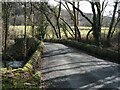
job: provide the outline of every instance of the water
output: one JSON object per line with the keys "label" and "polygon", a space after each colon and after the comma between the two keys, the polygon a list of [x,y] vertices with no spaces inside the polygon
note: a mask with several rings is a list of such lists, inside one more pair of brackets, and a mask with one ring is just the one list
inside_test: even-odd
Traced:
{"label": "water", "polygon": [[17,68],[18,68],[22,67],[23,63],[23,61],[7,61],[6,64],[8,67]]}

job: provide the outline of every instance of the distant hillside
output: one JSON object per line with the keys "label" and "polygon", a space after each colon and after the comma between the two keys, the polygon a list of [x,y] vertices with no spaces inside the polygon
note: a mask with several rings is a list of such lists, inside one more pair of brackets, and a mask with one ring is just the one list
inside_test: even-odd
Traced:
{"label": "distant hillside", "polygon": [[[16,12],[15,17],[16,15],[15,25],[24,25],[24,16],[22,11],[21,8],[16,8]],[[69,14],[66,10],[61,10],[61,17],[64,18],[64,19],[68,24],[73,26],[73,22]],[[91,26],[89,22],[83,17],[82,17],[80,13],[79,14],[79,25],[82,26]],[[105,16],[103,17],[102,26],[104,26],[108,27],[110,23],[111,19],[111,17]],[[37,24],[39,21],[38,17],[39,19],[38,15],[40,15],[41,14],[36,11],[34,12],[36,12],[36,16],[35,16],[34,20]],[[94,16],[90,13],[83,13],[91,20],[92,20],[92,16]],[[10,18],[10,25],[14,25],[14,16]],[[27,24],[30,25],[31,25],[30,21],[28,20],[27,19]],[[52,21],[55,21],[55,18],[51,17]]]}
{"label": "distant hillside", "polygon": [[[71,25],[73,25],[73,21],[71,19],[69,14],[66,10],[62,10],[61,13],[61,18],[62,16],[65,20],[67,22]],[[82,26],[91,26],[89,22],[83,17],[81,16],[83,15],[79,14],[79,25]],[[109,26],[111,19],[111,17],[105,16],[103,17],[102,26]],[[91,21],[93,16],[92,13],[84,13]]]}

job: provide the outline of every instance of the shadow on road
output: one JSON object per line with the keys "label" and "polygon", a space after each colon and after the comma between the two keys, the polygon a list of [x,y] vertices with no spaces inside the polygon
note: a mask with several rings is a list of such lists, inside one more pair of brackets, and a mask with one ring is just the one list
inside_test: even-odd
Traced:
{"label": "shadow on road", "polygon": [[73,52],[74,51],[69,48],[64,48],[62,49],[57,49],[46,52],[44,54],[42,57],[46,58],[44,57],[49,57],[59,55],[60,55],[64,54],[62,55]]}
{"label": "shadow on road", "polygon": [[89,55],[87,55],[83,53],[62,45],[60,44],[51,44],[47,43],[45,44],[47,49],[46,50],[44,53],[43,58],[44,59],[41,67],[42,69],[42,73],[44,77],[43,83],[44,83],[46,88],[50,88],[53,90],[65,90],[63,89],[72,90],[70,89],[75,90],[119,90],[120,88],[120,65],[110,62],[105,61],[101,59],[98,59]]}
{"label": "shadow on road", "polygon": [[[70,88],[71,86],[71,84],[77,84],[73,86],[77,86],[72,88],[72,89],[83,90],[94,90],[95,88],[106,88],[110,90],[117,90],[116,86],[117,87],[120,87],[120,79],[118,77],[118,71],[120,71],[120,70],[116,71],[113,70],[117,68],[118,69],[115,65],[114,67],[112,66],[108,67],[102,68],[88,72],[82,74],[78,74],[66,75],[54,78],[44,81],[46,84],[47,82],[47,86],[45,87],[52,88],[61,88],[59,87],[66,88]],[[109,68],[114,68],[112,69]],[[96,74],[97,72],[97,76]],[[98,89],[100,90],[102,89]]]}

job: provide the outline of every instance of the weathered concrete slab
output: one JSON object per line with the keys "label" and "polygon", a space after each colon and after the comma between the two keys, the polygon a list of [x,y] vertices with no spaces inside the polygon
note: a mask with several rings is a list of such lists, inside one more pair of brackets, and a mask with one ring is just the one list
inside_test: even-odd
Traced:
{"label": "weathered concrete slab", "polygon": [[42,77],[44,83],[47,88],[66,88],[78,90],[95,90],[99,88],[112,88],[108,90],[110,90],[113,88],[115,88],[120,89],[120,65],[118,64],[102,60],[92,56],[88,55],[84,53],[71,48],[57,43],[51,43],[45,42],[45,48],[42,63],[42,67],[41,65],[42,70],[43,78]]}

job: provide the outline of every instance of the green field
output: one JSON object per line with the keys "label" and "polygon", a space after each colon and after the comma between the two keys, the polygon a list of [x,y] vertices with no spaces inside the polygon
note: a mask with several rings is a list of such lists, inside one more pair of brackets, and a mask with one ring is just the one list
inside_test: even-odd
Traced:
{"label": "green field", "polygon": [[[9,30],[10,34],[13,34],[17,36],[18,35],[24,35],[24,26],[9,26]],[[31,35],[31,27],[29,26],[27,26],[27,35]]]}
{"label": "green field", "polygon": [[[24,35],[24,26],[15,26],[15,27],[14,26],[11,26],[9,27],[9,32],[10,32],[10,34],[14,34],[15,36],[21,36],[21,35]],[[89,30],[91,29],[91,27],[83,27],[81,26],[79,27],[79,29],[81,33],[81,35],[83,39],[84,37],[86,37],[86,36]],[[49,38],[53,38],[55,35],[53,29],[50,26],[49,27],[47,27],[47,32],[46,32],[46,35],[45,38],[49,39]],[[101,33],[102,33],[102,37],[106,37],[107,34],[108,33],[108,27],[102,27]],[[27,26],[27,36],[31,36],[32,34],[31,26]],[[65,35],[61,27],[61,35],[62,35],[62,38],[65,38]],[[68,37],[71,37],[70,34],[66,30]],[[90,34],[90,37],[92,37],[92,34]],[[73,33],[69,30],[70,31],[70,33]],[[73,26],[72,28],[74,28]],[[115,30],[118,31],[118,30]],[[35,28],[36,28],[36,27]],[[68,29],[69,29],[69,28]],[[116,32],[115,32],[116,33]]]}

